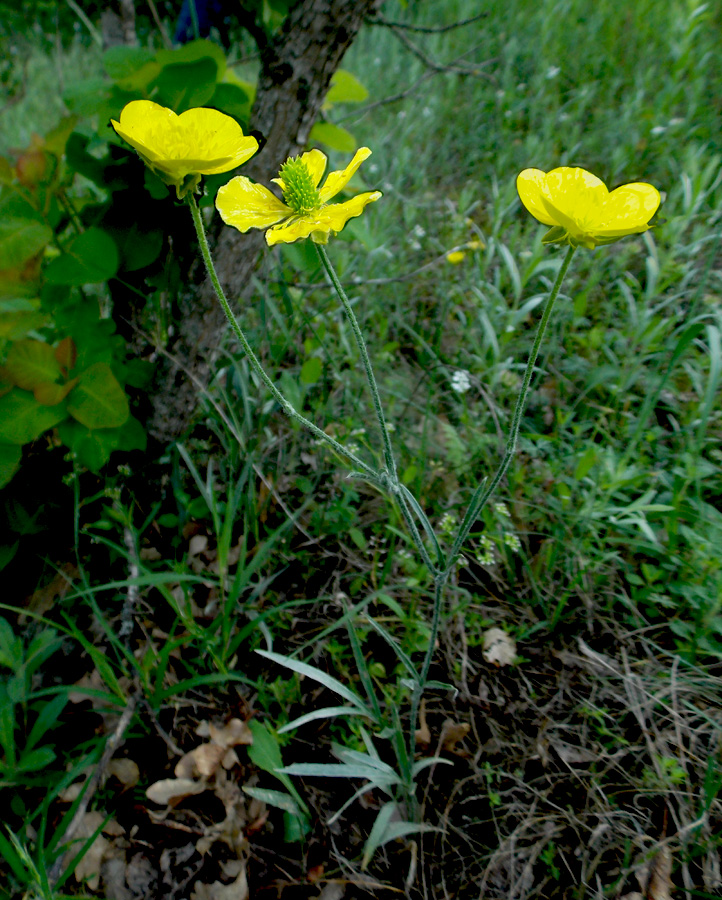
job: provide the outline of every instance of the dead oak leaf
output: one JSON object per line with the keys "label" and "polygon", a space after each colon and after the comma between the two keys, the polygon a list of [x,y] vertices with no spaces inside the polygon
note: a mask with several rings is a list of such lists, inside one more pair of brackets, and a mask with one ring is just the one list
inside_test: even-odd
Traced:
{"label": "dead oak leaf", "polygon": [[229,884],[224,884],[220,881],[216,881],[211,884],[197,882],[191,894],[191,900],[248,900],[249,892],[245,866],[235,880]]}
{"label": "dead oak leaf", "polygon": [[516,644],[513,638],[500,628],[492,628],[484,632],[482,648],[482,655],[485,661],[498,667],[507,666],[513,664],[517,656],[516,649]]}
{"label": "dead oak leaf", "polygon": [[162,805],[175,806],[187,797],[202,793],[209,787],[204,783],[196,781],[189,778],[174,778],[161,780],[149,786],[146,791],[146,795],[152,802]]}

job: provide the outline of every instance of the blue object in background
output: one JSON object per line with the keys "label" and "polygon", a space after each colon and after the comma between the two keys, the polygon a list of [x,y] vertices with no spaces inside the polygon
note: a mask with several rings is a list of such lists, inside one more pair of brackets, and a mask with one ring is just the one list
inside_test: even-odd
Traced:
{"label": "blue object in background", "polygon": [[198,37],[205,38],[209,36],[211,28],[215,26],[223,35],[225,31],[223,21],[227,12],[225,3],[220,0],[184,0],[174,36],[174,43],[181,44],[194,40],[196,36],[193,21],[193,14],[190,3],[194,3],[197,17]]}

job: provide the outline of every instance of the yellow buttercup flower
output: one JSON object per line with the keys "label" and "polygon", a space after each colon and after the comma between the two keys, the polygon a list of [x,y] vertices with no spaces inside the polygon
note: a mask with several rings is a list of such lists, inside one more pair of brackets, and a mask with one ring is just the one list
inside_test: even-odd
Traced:
{"label": "yellow buttercup flower", "polygon": [[331,204],[327,202],[342,190],[365,159],[371,155],[369,148],[362,148],[357,151],[349,165],[343,170],[329,173],[323,186],[318,188],[327,164],[327,157],[317,148],[286,161],[274,182],[280,186],[283,196],[283,202],[264,186],[252,183],[248,178],[238,175],[217,191],[216,206],[225,223],[245,232],[251,228],[267,228],[265,237],[269,247],[279,242],[288,243],[308,237],[317,243],[327,244],[329,234],[341,231],[349,219],[360,215],[368,203],[378,200],[382,195],[379,191],[362,193],[343,203]]}
{"label": "yellow buttercup flower", "polygon": [[254,137],[244,135],[240,125],[232,118],[214,109],[204,108],[190,109],[178,115],[171,110],[146,99],[129,102],[122,110],[119,122],[110,120],[114,129],[166,183],[175,186],[178,196],[182,197],[198,185],[200,176],[227,172],[248,160],[258,149],[258,143]]}
{"label": "yellow buttercup flower", "polygon": [[627,235],[644,232],[649,229],[649,221],[657,210],[661,199],[659,191],[649,183],[632,183],[621,186],[610,192],[600,179],[582,168],[560,167],[547,173],[533,168],[523,170],[517,178],[517,189],[522,203],[533,216],[551,229],[543,238],[544,243],[568,243],[574,246],[582,245],[591,248],[616,241]]}

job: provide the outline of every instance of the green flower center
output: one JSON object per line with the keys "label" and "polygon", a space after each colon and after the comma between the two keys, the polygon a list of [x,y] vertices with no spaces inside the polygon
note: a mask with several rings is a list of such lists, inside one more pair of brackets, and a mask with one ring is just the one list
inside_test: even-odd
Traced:
{"label": "green flower center", "polygon": [[320,196],[314,184],[312,176],[304,161],[299,157],[288,159],[281,168],[279,175],[283,182],[283,198],[286,205],[298,215],[306,215],[322,206]]}

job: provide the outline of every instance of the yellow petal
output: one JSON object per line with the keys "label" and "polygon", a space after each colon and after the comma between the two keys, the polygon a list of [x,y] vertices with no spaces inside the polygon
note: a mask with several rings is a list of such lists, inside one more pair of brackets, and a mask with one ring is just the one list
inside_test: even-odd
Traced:
{"label": "yellow petal", "polygon": [[151,101],[143,100],[136,100],[127,104],[121,112],[120,121],[111,120],[111,124],[115,130],[124,140],[149,159],[156,159],[163,155],[149,145],[148,141],[152,141],[154,135],[164,134],[168,127],[172,128],[174,123],[178,118],[174,112]]}
{"label": "yellow petal", "polygon": [[329,173],[324,185],[319,192],[322,203],[326,203],[334,196],[341,191],[358,169],[362,162],[371,155],[371,149],[364,147],[357,150],[352,160],[344,170],[340,170]]}
{"label": "yellow petal", "polygon": [[189,110],[178,116],[174,112],[151,101],[141,100],[131,102],[124,107],[119,122],[111,121],[116,132],[139,153],[148,164],[169,176],[172,181],[181,181],[189,174],[212,174],[229,171],[244,162],[257,151],[258,145],[255,138],[243,135],[242,129],[234,119],[216,110],[202,108]]}
{"label": "yellow petal", "polygon": [[266,240],[268,245],[272,246],[278,243],[291,243],[308,237],[315,232],[326,230],[327,233],[330,229],[313,216],[300,216],[285,220],[266,231]]}
{"label": "yellow petal", "polygon": [[224,222],[244,232],[251,228],[267,228],[292,215],[292,211],[264,186],[252,183],[247,177],[237,176],[219,189],[215,203]]}
{"label": "yellow petal", "polygon": [[629,233],[636,233],[647,230],[649,221],[658,209],[661,198],[658,190],[650,184],[642,183],[632,183],[619,187],[610,193],[604,208],[604,217],[595,233],[604,236],[621,235]]}
{"label": "yellow petal", "polygon": [[609,195],[606,187],[602,181],[591,173],[581,168],[561,167],[547,173],[542,201],[547,212],[557,220],[553,223],[563,226],[572,234],[580,234],[593,233],[603,218],[603,211]]}
{"label": "yellow petal", "polygon": [[539,221],[550,226],[561,224],[552,218],[542,202],[542,197],[546,184],[546,173],[538,169],[530,168],[522,171],[517,178],[517,190],[520,198],[527,211]]}
{"label": "yellow petal", "polygon": [[378,200],[382,196],[382,192],[376,191],[361,194],[341,204],[331,204],[311,214],[292,218],[275,226],[266,232],[267,243],[271,246],[280,242],[288,243],[311,236],[317,242],[325,243],[322,237],[332,232],[336,233],[342,230],[348,220],[361,214],[368,203]]}
{"label": "yellow petal", "polygon": [[337,233],[341,231],[350,218],[359,216],[368,204],[377,200],[383,195],[379,190],[360,194],[343,203],[329,205],[321,209],[318,215],[318,220],[325,226],[320,230],[326,230],[330,229]]}
{"label": "yellow petal", "polygon": [[[188,110],[178,117],[182,130],[183,139],[188,147],[195,149],[195,156],[206,160],[204,168],[196,170],[203,174],[218,174],[239,166],[250,158],[258,149],[258,142],[253,136],[244,136],[240,125],[231,117],[214,109],[197,108]],[[218,163],[218,158],[226,158],[228,162]]]}

